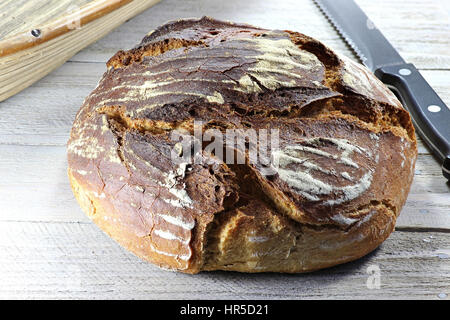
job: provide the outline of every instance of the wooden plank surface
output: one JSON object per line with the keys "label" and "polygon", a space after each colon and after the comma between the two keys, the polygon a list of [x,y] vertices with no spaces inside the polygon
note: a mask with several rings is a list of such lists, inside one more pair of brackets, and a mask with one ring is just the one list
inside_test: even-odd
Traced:
{"label": "wooden plank surface", "polygon": [[[132,298],[169,299],[198,298],[278,299],[323,298],[405,298],[448,299],[450,292],[450,184],[445,182],[437,162],[423,143],[419,141],[419,153],[413,186],[397,224],[397,231],[375,252],[358,261],[315,273],[298,275],[264,274],[253,275],[219,272],[204,273],[193,276],[159,270],[128,253],[104,234],[83,214],[71,193],[66,174],[66,144],[74,117],[84,98],[94,88],[105,69],[105,63],[117,50],[131,48],[150,30],[169,20],[185,17],[198,17],[205,15],[272,28],[296,30],[317,38],[336,50],[350,57],[355,58],[311,0],[221,1],[193,0],[165,0],[127,22],[99,41],[81,51],[61,67],[22,92],[0,104],[0,298]],[[359,0],[359,4],[405,58],[416,65],[446,103],[450,106],[450,26],[448,1],[423,1],[411,0],[399,2]],[[373,264],[380,268],[381,289],[369,289],[366,284],[368,279],[367,268]]]}
{"label": "wooden plank surface", "polygon": [[4,0],[0,2],[0,40],[2,40],[25,32],[29,32],[37,26],[40,26],[60,17],[62,14],[66,14],[73,10],[87,4],[94,0],[49,0],[41,1],[19,0]]}
{"label": "wooden plank surface", "polygon": [[[160,0],[92,0],[85,3],[80,1],[71,2],[67,0],[60,1],[48,0],[43,1],[31,0],[17,2],[8,0],[0,3],[0,12],[4,17],[0,21],[0,29],[4,32],[5,40],[0,34],[0,102],[21,91],[58,67],[79,51],[102,37],[121,24],[148,8]],[[19,22],[25,19],[24,15],[30,18],[23,23]],[[27,31],[21,30],[31,28]]]}
{"label": "wooden plank surface", "polygon": [[[0,293],[0,298],[69,298],[92,299],[190,299],[194,298],[205,299],[321,299],[351,299],[356,297],[368,299],[382,299],[388,297],[407,299],[439,299],[440,295],[447,294],[450,280],[450,257],[450,238],[443,233],[394,232],[388,240],[376,251],[357,261],[314,273],[304,274],[241,274],[233,272],[207,272],[196,275],[189,275],[161,270],[140,260],[114,243],[90,223],[35,223],[10,222],[0,224],[0,271],[3,277]],[[367,283],[369,276],[367,269],[372,266],[380,269],[380,288],[369,289]]]}

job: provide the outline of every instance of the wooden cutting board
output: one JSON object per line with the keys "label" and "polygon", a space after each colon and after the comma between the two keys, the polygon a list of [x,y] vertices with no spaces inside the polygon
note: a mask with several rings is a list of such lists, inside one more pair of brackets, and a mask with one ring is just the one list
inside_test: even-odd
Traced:
{"label": "wooden cutting board", "polygon": [[24,89],[62,64],[80,50],[104,36],[127,20],[161,0],[1,0],[0,5],[0,102]]}

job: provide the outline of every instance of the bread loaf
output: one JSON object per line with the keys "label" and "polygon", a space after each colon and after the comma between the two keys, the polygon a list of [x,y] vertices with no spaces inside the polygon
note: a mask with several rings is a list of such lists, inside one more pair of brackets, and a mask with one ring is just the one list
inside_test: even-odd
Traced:
{"label": "bread loaf", "polygon": [[[334,52],[318,41],[297,32],[263,29],[252,26],[219,21],[205,17],[170,22],[147,34],[136,48],[116,53],[107,63],[107,70],[97,86],[85,100],[75,119],[68,144],[68,173],[73,191],[81,207],[100,228],[128,250],[160,267],[190,273],[206,270],[228,270],[244,272],[306,272],[328,267],[360,258],[380,245],[392,232],[411,185],[417,153],[415,134],[409,115],[390,91],[366,68]],[[252,160],[249,150],[226,144],[222,150],[209,148],[205,133],[209,131],[225,135],[230,132],[276,133],[278,146],[267,143],[266,164]],[[244,160],[231,162],[223,158],[225,154]],[[193,149],[192,158],[185,160],[184,153]],[[185,161],[174,161],[174,153]]]}

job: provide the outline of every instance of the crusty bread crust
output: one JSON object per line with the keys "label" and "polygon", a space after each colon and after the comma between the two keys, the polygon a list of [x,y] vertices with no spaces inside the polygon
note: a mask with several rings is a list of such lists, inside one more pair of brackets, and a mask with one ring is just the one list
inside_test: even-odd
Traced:
{"label": "crusty bread crust", "polygon": [[[164,268],[190,273],[206,270],[228,270],[244,272],[307,272],[354,260],[375,249],[390,235],[407,196],[413,177],[417,148],[414,130],[409,115],[390,91],[366,68],[334,53],[320,42],[297,32],[269,30],[206,18],[173,21],[148,34],[136,48],[119,52],[107,62],[108,70],[92,93],[87,97],[76,117],[68,144],[68,172],[72,189],[81,207],[97,225],[120,244],[140,257]],[[268,151],[280,163],[275,174],[269,175],[245,155],[245,164],[228,164],[208,150],[201,150],[195,164],[175,163],[170,159],[176,143],[171,137],[172,131],[183,129],[190,136],[194,131],[194,120],[202,121],[200,130],[215,129],[223,132],[227,129],[279,129],[279,148]]]}

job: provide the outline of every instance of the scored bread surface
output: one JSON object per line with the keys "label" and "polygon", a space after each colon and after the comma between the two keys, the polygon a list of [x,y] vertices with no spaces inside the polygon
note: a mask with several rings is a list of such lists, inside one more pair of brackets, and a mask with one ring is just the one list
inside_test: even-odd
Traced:
{"label": "scored bread surface", "polygon": [[[245,272],[307,272],[357,259],[378,247],[392,232],[411,185],[417,152],[415,133],[408,114],[390,91],[366,68],[333,52],[317,40],[296,32],[264,29],[204,17],[167,23],[147,35],[137,47],[127,51],[120,51],[107,62],[108,69],[93,92],[86,98],[75,119],[68,144],[68,172],[73,191],[82,208],[97,225],[119,243],[140,257],[161,267],[191,273],[207,270],[229,270]],[[175,129],[193,135],[195,121],[204,130],[248,129],[261,130],[279,129],[279,147],[268,151],[279,164],[275,174],[269,174],[261,167],[248,161],[244,164],[228,164],[208,150],[201,150],[195,163],[175,163],[170,159],[176,143],[170,136]]]}

